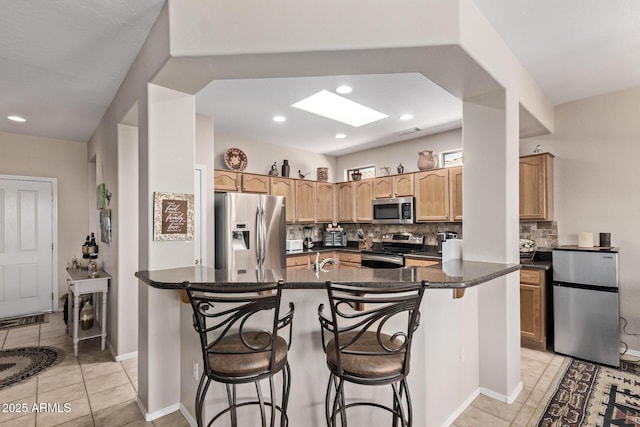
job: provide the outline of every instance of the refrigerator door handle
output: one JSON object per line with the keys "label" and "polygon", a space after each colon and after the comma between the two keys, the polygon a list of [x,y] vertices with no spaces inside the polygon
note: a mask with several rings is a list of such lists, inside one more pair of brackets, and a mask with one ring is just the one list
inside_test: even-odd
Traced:
{"label": "refrigerator door handle", "polygon": [[261,240],[262,234],[262,224],[261,207],[262,206],[258,205],[256,213],[256,235],[255,239],[256,243],[256,259],[257,267],[261,269],[261,262],[262,256],[261,252],[262,248]]}
{"label": "refrigerator door handle", "polygon": [[261,239],[261,263],[260,267],[264,269],[264,265],[266,256],[267,229],[265,218],[264,209],[262,206],[260,207],[261,211],[262,236]]}

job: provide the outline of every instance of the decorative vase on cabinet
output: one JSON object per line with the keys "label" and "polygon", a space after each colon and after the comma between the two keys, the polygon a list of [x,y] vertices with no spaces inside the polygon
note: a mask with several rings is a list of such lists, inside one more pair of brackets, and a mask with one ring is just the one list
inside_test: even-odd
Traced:
{"label": "decorative vase on cabinet", "polygon": [[433,155],[433,151],[429,150],[424,150],[426,151],[419,152],[419,158],[417,164],[419,170],[425,170],[434,169],[437,165],[437,158]]}

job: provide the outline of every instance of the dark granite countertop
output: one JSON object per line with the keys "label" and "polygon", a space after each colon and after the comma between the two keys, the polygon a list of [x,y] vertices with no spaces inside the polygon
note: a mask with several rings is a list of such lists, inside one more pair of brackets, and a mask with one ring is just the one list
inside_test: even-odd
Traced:
{"label": "dark granite countertop", "polygon": [[360,253],[360,249],[356,247],[321,247],[315,248],[310,249],[306,249],[302,251],[296,252],[287,252],[285,256],[290,256],[310,254],[314,254],[317,252],[323,253],[337,251]]}
{"label": "dark granite countertop", "polygon": [[148,285],[161,289],[179,289],[190,283],[192,287],[204,290],[211,286],[240,285],[263,283],[271,283],[282,280],[286,289],[323,289],[327,281],[366,287],[399,287],[407,285],[428,282],[428,288],[445,289],[460,289],[472,287],[520,269],[521,265],[457,260],[453,260],[437,266],[390,269],[349,269],[315,272],[311,270],[249,270],[233,271],[217,270],[202,266],[194,266],[161,270],[136,272],[135,276]]}
{"label": "dark granite countertop", "polygon": [[523,269],[531,269],[544,270],[548,270],[552,268],[552,262],[550,261],[544,261],[534,260],[532,261],[528,259],[524,260],[521,260],[520,263]]}
{"label": "dark granite countertop", "polygon": [[442,255],[438,253],[438,252],[434,250],[435,251],[414,252],[409,254],[405,254],[405,258],[423,259],[436,260],[440,260],[442,259]]}

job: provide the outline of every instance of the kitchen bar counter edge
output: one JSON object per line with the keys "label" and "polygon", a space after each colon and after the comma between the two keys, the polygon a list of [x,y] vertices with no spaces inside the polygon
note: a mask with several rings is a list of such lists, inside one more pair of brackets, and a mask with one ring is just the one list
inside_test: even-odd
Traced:
{"label": "kitchen bar counter edge", "polygon": [[269,270],[248,270],[232,271],[218,270],[203,266],[195,266],[136,272],[135,276],[149,286],[160,289],[181,289],[188,283],[197,289],[205,290],[209,287],[216,286],[264,283],[272,283],[283,280],[285,289],[323,289],[327,281],[355,286],[389,288],[398,287],[425,282],[430,289],[462,289],[472,287],[521,269],[521,264],[495,263],[459,260],[453,260],[430,267],[416,267],[392,269],[355,269],[326,271],[273,269]]}

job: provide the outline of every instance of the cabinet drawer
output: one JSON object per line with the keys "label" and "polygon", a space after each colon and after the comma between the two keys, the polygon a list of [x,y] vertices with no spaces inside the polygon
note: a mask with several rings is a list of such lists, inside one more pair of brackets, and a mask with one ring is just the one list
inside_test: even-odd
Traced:
{"label": "cabinet drawer", "polygon": [[409,258],[405,258],[405,266],[410,267],[408,266],[413,266],[426,267],[439,264],[440,262],[441,261],[424,259]]}
{"label": "cabinet drawer", "polygon": [[[322,253],[319,253],[319,259],[318,257],[319,262],[321,262],[328,258],[331,258],[337,261],[335,252],[326,252]],[[314,257],[314,261],[315,263],[315,259]]]}
{"label": "cabinet drawer", "polygon": [[289,267],[298,267],[300,266],[309,267],[309,255],[298,255],[296,256],[287,256],[286,259],[286,266]]}
{"label": "cabinet drawer", "polygon": [[520,282],[523,283],[538,285],[542,284],[542,274],[543,272],[539,270],[521,269],[520,274]]}
{"label": "cabinet drawer", "polygon": [[340,252],[338,254],[340,263],[341,262],[348,262],[361,264],[361,257],[360,253]]}

